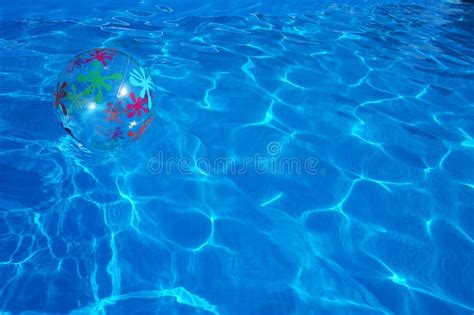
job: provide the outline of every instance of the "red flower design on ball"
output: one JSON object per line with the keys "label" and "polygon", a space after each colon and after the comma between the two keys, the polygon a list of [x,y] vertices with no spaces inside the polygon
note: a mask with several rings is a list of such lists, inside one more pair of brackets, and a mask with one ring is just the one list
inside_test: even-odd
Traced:
{"label": "red flower design on ball", "polygon": [[133,137],[132,141],[138,141],[147,129],[153,120],[153,116],[151,116],[138,128],[140,129],[136,132],[133,131],[129,131],[127,135],[130,137]]}
{"label": "red flower design on ball", "polygon": [[73,60],[67,65],[66,70],[69,73],[73,72],[75,69],[81,67],[84,62],[85,64],[85,61],[84,60],[80,58],[77,58]]}
{"label": "red flower design on ball", "polygon": [[133,103],[127,105],[126,108],[127,113],[128,111],[127,117],[130,118],[134,116],[140,117],[142,113],[142,110],[146,115],[149,111],[149,110],[147,106],[148,101],[148,97],[143,98],[139,97],[136,97],[133,91],[130,95],[131,100],[132,99]]}
{"label": "red flower design on ball", "polygon": [[111,121],[119,123],[122,123],[122,120],[120,118],[120,114],[122,113],[121,109],[122,109],[120,105],[119,104],[115,104],[111,102],[110,102],[106,104],[107,108],[103,111],[106,113],[107,113],[106,121]]}
{"label": "red flower design on ball", "polygon": [[108,60],[112,60],[115,55],[115,54],[109,52],[109,51],[102,49],[96,49],[94,53],[90,54],[91,58],[86,59],[85,62],[89,62],[93,60],[97,60],[101,62],[104,65],[102,66],[106,66],[106,61]]}
{"label": "red flower design on ball", "polygon": [[60,83],[58,83],[56,91],[54,94],[55,98],[54,105],[56,108],[56,109],[60,106],[62,111],[64,115],[67,115],[67,111],[66,107],[63,102],[63,97],[64,99],[67,95],[66,90],[67,86],[67,82],[63,82],[62,84]]}

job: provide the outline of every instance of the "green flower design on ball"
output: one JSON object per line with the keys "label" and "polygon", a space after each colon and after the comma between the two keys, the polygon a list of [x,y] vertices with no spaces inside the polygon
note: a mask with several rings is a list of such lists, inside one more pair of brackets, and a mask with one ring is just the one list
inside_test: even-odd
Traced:
{"label": "green flower design on ball", "polygon": [[107,81],[112,80],[121,80],[123,76],[121,73],[114,73],[110,75],[106,76],[102,76],[101,71],[100,65],[98,61],[94,61],[94,67],[89,71],[87,75],[79,74],[76,81],[83,83],[90,83],[89,87],[88,87],[81,93],[85,96],[95,94],[95,102],[103,102],[103,88],[107,91],[111,91],[112,87]]}
{"label": "green flower design on ball", "polygon": [[72,111],[74,111],[82,109],[83,105],[86,101],[86,99],[82,93],[78,91],[76,85],[72,84],[70,85],[70,89],[68,92],[66,97],[70,103]]}

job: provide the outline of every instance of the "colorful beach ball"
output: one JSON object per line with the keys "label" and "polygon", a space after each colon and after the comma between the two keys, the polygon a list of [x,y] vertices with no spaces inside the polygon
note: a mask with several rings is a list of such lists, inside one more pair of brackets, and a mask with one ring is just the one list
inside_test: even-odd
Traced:
{"label": "colorful beach ball", "polygon": [[112,49],[102,48],[83,52],[77,55],[68,63],[59,76],[54,95],[54,105],[58,119],[67,133],[88,149],[99,150],[113,150],[125,147],[140,140],[146,132],[153,121],[155,87],[149,74],[128,54]]}

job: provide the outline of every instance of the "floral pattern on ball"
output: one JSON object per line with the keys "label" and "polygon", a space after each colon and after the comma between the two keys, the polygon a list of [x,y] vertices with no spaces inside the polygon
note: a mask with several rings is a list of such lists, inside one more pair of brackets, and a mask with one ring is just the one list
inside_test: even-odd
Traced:
{"label": "floral pattern on ball", "polygon": [[67,95],[66,89],[67,85],[67,82],[62,82],[64,83],[58,83],[56,91],[54,94],[55,98],[54,104],[57,110],[60,107],[64,115],[67,115],[67,110],[65,105],[64,104],[64,100],[63,100]]}
{"label": "floral pattern on ball", "polygon": [[107,66],[106,65],[107,60],[113,60],[113,58],[115,55],[115,54],[108,51],[108,49],[96,49],[94,53],[90,54],[91,58],[85,59],[85,61],[86,63],[91,61],[94,60],[100,61],[103,65],[103,66]]}
{"label": "floral pattern on ball", "polygon": [[80,82],[90,82],[90,85],[83,92],[84,95],[87,96],[95,93],[95,102],[103,102],[103,88],[107,91],[111,91],[112,87],[107,81],[112,80],[122,80],[122,73],[114,73],[110,75],[106,76],[102,76],[100,65],[97,61],[94,61],[93,69],[90,70],[87,75],[81,74],[76,78]]}
{"label": "floral pattern on ball", "polygon": [[131,118],[135,116],[140,117],[142,114],[142,110],[146,115],[149,111],[148,106],[148,97],[143,98],[139,97],[136,97],[133,91],[130,95],[131,100],[132,99],[133,103],[127,105],[126,110],[128,111],[127,118]]}
{"label": "floral pattern on ball", "polygon": [[156,87],[153,82],[150,75],[130,56],[117,50],[102,48],[84,52],[75,56],[66,66],[59,77],[54,96],[54,104],[60,124],[68,134],[87,148],[101,150],[115,150],[136,142],[143,137],[153,121],[152,101]]}
{"label": "floral pattern on ball", "polygon": [[151,110],[152,107],[151,94],[155,87],[150,76],[147,76],[144,69],[141,66],[138,70],[136,69],[132,70],[129,81],[130,81],[130,84],[134,86],[141,87],[140,96],[141,98],[145,98],[145,96],[148,98],[149,102],[148,101],[148,106]]}

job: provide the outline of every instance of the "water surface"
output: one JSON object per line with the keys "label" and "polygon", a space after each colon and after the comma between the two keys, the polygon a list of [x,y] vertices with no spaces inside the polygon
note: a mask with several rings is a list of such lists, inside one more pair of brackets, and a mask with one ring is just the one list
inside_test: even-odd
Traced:
{"label": "water surface", "polygon": [[[38,4],[19,1],[2,4],[0,44],[0,311],[8,313],[149,314],[471,314],[474,310],[474,167],[474,5],[451,3],[384,3],[344,4],[303,2],[299,4],[228,2],[201,3],[185,1],[179,4],[127,1],[61,3],[57,1]],[[75,54],[91,47],[112,47],[130,53],[150,70],[157,85],[158,120],[148,143],[113,158],[81,152],[55,120],[52,95],[59,70]]]}

